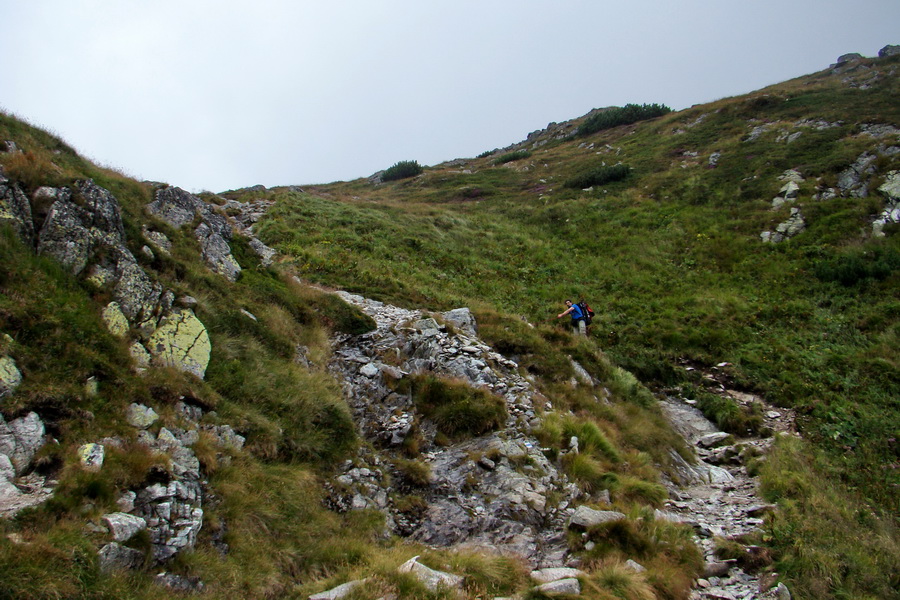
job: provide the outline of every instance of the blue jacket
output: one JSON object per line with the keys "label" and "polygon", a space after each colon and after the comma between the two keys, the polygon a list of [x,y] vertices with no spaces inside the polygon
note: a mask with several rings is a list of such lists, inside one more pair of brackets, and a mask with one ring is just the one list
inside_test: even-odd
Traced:
{"label": "blue jacket", "polygon": [[573,322],[584,319],[584,315],[581,307],[577,304],[573,303],[572,308],[573,309],[570,314]]}

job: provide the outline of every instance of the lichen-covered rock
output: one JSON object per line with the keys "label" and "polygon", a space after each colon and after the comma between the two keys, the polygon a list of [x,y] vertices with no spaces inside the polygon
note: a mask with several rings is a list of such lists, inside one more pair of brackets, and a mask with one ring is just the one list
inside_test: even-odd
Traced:
{"label": "lichen-covered rock", "polygon": [[152,357],[152,363],[161,366],[170,366],[193,374],[202,379],[209,362],[211,347],[210,339],[204,324],[188,309],[183,309],[172,313],[162,320],[160,327],[153,333],[148,343],[148,349]]}
{"label": "lichen-covered rock", "polygon": [[118,302],[112,301],[103,310],[101,314],[103,320],[107,328],[114,336],[122,338],[128,336],[129,327],[129,323],[127,318],[122,311]]}
{"label": "lichen-covered rock", "polygon": [[154,201],[147,205],[147,210],[174,227],[180,227],[192,223],[199,218],[200,222],[195,230],[195,235],[200,243],[203,256],[207,263],[213,271],[222,275],[232,281],[236,279],[241,270],[240,266],[233,257],[228,242],[232,236],[231,227],[225,217],[217,213],[198,197],[177,187],[167,187],[157,191]]}
{"label": "lichen-covered rock", "polygon": [[88,443],[79,447],[78,454],[80,464],[87,469],[92,470],[99,470],[103,464],[105,456],[105,449],[102,444],[94,443]]}
{"label": "lichen-covered rock", "polygon": [[230,246],[223,237],[204,222],[199,225],[195,231],[195,235],[200,243],[202,256],[213,271],[225,277],[230,281],[236,281],[241,271],[241,267],[231,254]]}
{"label": "lichen-covered rock", "polygon": [[159,418],[157,413],[151,408],[141,404],[136,403],[132,403],[128,408],[126,412],[126,420],[130,425],[139,429],[147,429],[155,423]]}
{"label": "lichen-covered rock", "polygon": [[0,167],[0,223],[9,223],[23,242],[30,246],[34,243],[34,231],[31,207],[28,199],[18,186],[10,182],[5,176]]}
{"label": "lichen-covered rock", "polygon": [[152,246],[165,255],[169,255],[171,252],[172,243],[164,233],[148,229],[145,225],[142,229],[142,234],[144,237]]}
{"label": "lichen-covered rock", "polygon": [[136,365],[139,370],[144,369],[150,366],[152,358],[150,354],[144,346],[138,342],[134,342],[129,348],[129,352]]}
{"label": "lichen-covered rock", "polygon": [[22,375],[17,366],[13,358],[6,356],[0,356],[0,398],[3,398],[13,393],[17,387],[21,384],[22,379]]}
{"label": "lichen-covered rock", "polygon": [[198,197],[177,187],[167,187],[156,191],[154,201],[147,205],[148,211],[172,226],[177,228],[190,223],[204,210],[204,202]]}
{"label": "lichen-covered rock", "polygon": [[38,240],[38,252],[55,257],[74,274],[78,274],[86,267],[88,258],[93,250],[102,245],[115,246],[123,244],[125,238],[124,227],[118,202],[111,193],[88,180],[77,183],[74,190],[81,202],[77,203],[72,199],[73,193],[67,188],[61,188],[56,191],[56,201],[52,204],[40,232]]}
{"label": "lichen-covered rock", "polygon": [[30,412],[26,416],[4,424],[12,435],[15,442],[15,447],[12,454],[5,452],[10,458],[18,474],[25,472],[31,464],[32,459],[36,453],[44,444],[45,427],[43,422],[36,413]]}

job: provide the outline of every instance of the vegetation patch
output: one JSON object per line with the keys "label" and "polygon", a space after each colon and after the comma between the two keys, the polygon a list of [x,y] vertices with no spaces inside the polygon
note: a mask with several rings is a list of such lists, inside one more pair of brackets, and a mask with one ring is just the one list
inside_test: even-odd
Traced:
{"label": "vegetation patch", "polygon": [[417,176],[423,172],[423,168],[416,160],[411,161],[399,161],[384,171],[381,176],[381,181],[386,182],[393,181]]}
{"label": "vegetation patch", "polygon": [[506,163],[525,159],[531,157],[532,153],[527,150],[519,150],[501,155],[494,160],[494,164],[501,165]]}
{"label": "vegetation patch", "polygon": [[640,121],[662,116],[671,112],[671,108],[661,104],[633,104],[629,103],[622,107],[616,107],[602,110],[588,117],[576,130],[576,136],[586,136],[604,130],[623,125],[632,124]]}
{"label": "vegetation patch", "polygon": [[499,428],[505,421],[507,414],[504,399],[485,390],[473,387],[467,383],[426,374],[410,376],[410,391],[417,408],[428,418],[435,422],[440,432],[452,438],[480,435]]}

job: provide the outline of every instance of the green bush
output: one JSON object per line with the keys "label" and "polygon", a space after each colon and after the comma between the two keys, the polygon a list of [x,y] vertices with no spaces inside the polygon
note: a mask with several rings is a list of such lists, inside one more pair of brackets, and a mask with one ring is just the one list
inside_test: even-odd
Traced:
{"label": "green bush", "polygon": [[660,104],[627,104],[623,107],[617,107],[605,110],[589,117],[577,128],[576,135],[584,136],[621,125],[631,124],[636,122],[662,116],[672,111],[670,107]]}
{"label": "green bush", "polygon": [[582,189],[596,185],[600,185],[623,180],[629,176],[631,172],[631,167],[622,164],[611,166],[604,166],[585,171],[567,180],[564,185],[569,188]]}
{"label": "green bush", "polygon": [[849,287],[867,279],[884,280],[894,272],[900,270],[900,252],[890,247],[886,248],[876,247],[870,251],[859,249],[844,252],[827,260],[815,264],[813,271],[816,277],[825,282],[837,282],[844,286]]}
{"label": "green bush", "polygon": [[527,150],[519,150],[517,151],[511,152],[500,156],[494,160],[494,165],[499,165],[518,160],[529,158],[533,154]]}
{"label": "green bush", "polygon": [[402,161],[398,162],[384,171],[381,177],[382,182],[393,181],[416,176],[423,172],[423,167],[414,160],[412,161]]}

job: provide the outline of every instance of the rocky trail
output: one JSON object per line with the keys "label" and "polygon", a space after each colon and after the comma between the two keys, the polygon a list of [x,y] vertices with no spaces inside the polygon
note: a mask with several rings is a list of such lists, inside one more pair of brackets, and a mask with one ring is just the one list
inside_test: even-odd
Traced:
{"label": "rocky trail", "polygon": [[[665,511],[659,511],[658,516],[692,525],[696,533],[696,543],[703,550],[707,564],[704,575],[697,583],[691,598],[717,600],[751,600],[759,598],[791,598],[783,583],[773,588],[774,577],[764,579],[744,571],[734,559],[723,561],[715,555],[716,538],[735,539],[758,530],[763,523],[763,515],[775,507],[763,502],[757,492],[757,479],[748,473],[747,462],[766,453],[774,438],[743,438],[737,441],[730,435],[722,432],[688,401],[674,397],[669,397],[659,403],[671,424],[694,449],[698,459],[696,464],[683,466],[679,483],[669,482],[670,495]],[[787,409],[766,411],[765,420],[770,429],[784,433],[793,433],[794,414]],[[766,564],[766,551],[762,548],[751,545],[744,547],[747,563]],[[761,399],[723,390],[745,402],[762,402]]]}

